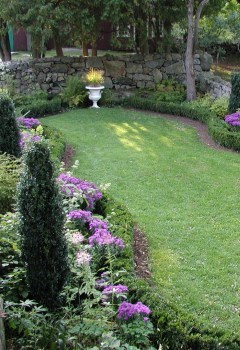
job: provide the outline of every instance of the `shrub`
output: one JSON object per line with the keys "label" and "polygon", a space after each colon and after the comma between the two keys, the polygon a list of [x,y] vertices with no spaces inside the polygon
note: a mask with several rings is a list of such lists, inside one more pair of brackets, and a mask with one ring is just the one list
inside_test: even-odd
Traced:
{"label": "shrub", "polygon": [[19,143],[20,139],[20,134],[18,126],[16,121],[13,103],[12,102],[9,97],[2,95],[0,98],[0,126],[1,124],[0,131],[0,152],[4,153],[5,152],[17,157],[21,156],[20,155],[21,151]]}
{"label": "shrub", "polygon": [[0,215],[0,277],[1,281],[0,286],[0,295],[3,295],[5,300],[17,302],[27,297],[28,293],[25,278],[25,269],[21,257],[20,245],[19,236],[17,233],[17,214],[8,212],[8,213],[4,215]]}
{"label": "shrub", "polygon": [[115,91],[114,93],[111,89],[106,89],[102,90],[101,98],[99,101],[99,105],[101,106],[112,107],[121,105],[123,101],[123,97],[118,95]]}
{"label": "shrub", "polygon": [[82,106],[86,103],[87,99],[87,92],[85,88],[85,84],[81,81],[79,77],[75,76],[72,76],[67,79],[66,87],[64,89],[61,95],[62,97],[63,102],[67,104],[70,107],[78,107]]}
{"label": "shrub", "polygon": [[22,255],[27,267],[27,278],[29,285],[31,295],[39,302],[50,309],[54,309],[59,303],[59,294],[66,280],[68,270],[67,261],[67,247],[63,231],[64,217],[62,206],[62,201],[54,175],[54,170],[52,162],[50,160],[50,153],[47,147],[43,143],[35,142],[27,148],[23,156],[24,168],[18,188],[18,199],[17,203],[20,216],[19,231],[22,242]]}
{"label": "shrub", "polygon": [[61,99],[57,97],[56,97],[51,100],[37,100],[31,104],[27,105],[23,108],[21,109],[21,113],[25,115],[28,111],[31,115],[33,115],[37,118],[42,117],[49,114],[53,114],[59,112],[61,109]]}
{"label": "shrub", "polygon": [[226,97],[222,97],[213,101],[211,107],[210,105],[210,110],[215,113],[217,117],[223,119],[225,115],[226,115],[228,111],[228,107],[229,99]]}
{"label": "shrub", "polygon": [[240,106],[240,73],[233,73],[231,78],[232,88],[229,101],[229,105],[228,107],[229,113],[234,113]]}
{"label": "shrub", "polygon": [[233,149],[239,152],[240,148],[240,133],[235,131],[229,130],[229,128],[226,122],[222,120],[214,119],[213,119],[209,121],[208,126],[209,133],[216,142],[225,147]]}
{"label": "shrub", "polygon": [[33,104],[37,101],[45,101],[49,100],[49,97],[47,92],[42,90],[37,90],[30,94],[19,94],[14,96],[13,101],[16,107],[24,106]]}
{"label": "shrub", "polygon": [[51,127],[44,125],[43,134],[44,137],[48,140],[51,152],[52,159],[55,161],[58,159],[59,161],[63,157],[66,145],[63,136],[63,134],[58,130],[53,127]]}
{"label": "shrub", "polygon": [[186,117],[203,122],[207,122],[210,118],[216,115],[212,112],[208,110],[210,109],[203,107],[197,107],[199,108],[193,106],[189,103],[185,102],[180,104],[175,103],[159,102],[154,102],[150,99],[144,99],[137,97],[131,97],[126,99],[124,103],[125,106],[135,107],[136,108],[169,114],[177,115]]}
{"label": "shrub", "polygon": [[11,211],[14,203],[14,197],[16,190],[16,184],[17,184],[20,167],[20,163],[19,160],[12,156],[5,154],[0,154],[0,165],[1,163],[0,172],[0,213],[4,213],[8,211]]}

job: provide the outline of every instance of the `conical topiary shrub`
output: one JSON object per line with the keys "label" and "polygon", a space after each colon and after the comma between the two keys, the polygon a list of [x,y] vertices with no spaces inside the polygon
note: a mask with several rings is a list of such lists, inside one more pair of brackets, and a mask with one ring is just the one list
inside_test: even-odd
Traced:
{"label": "conical topiary shrub", "polygon": [[50,159],[50,153],[46,145],[40,142],[33,142],[25,151],[23,155],[24,168],[18,188],[18,208],[20,216],[19,232],[22,239],[22,256],[26,264],[27,274],[27,280],[29,284],[31,296],[38,302],[51,309],[56,308],[59,304],[59,295],[66,280],[68,271],[67,258],[67,246],[63,230],[64,220],[64,216],[62,208],[62,199],[55,178],[53,165]]}
{"label": "conical topiary shrub", "polygon": [[229,101],[229,105],[228,110],[229,108],[229,113],[233,113],[237,111],[240,107],[240,73],[233,73],[231,78],[232,88]]}
{"label": "conical topiary shrub", "polygon": [[0,95],[0,152],[5,153],[5,152],[14,156],[19,157],[21,153],[20,144],[19,146],[20,138],[20,132],[16,121],[13,103],[9,97],[5,95]]}

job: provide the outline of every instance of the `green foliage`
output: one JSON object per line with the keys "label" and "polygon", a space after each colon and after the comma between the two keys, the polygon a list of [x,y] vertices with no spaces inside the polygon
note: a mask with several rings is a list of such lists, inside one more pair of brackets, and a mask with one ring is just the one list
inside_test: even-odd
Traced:
{"label": "green foliage", "polygon": [[229,99],[226,97],[222,97],[213,101],[211,107],[210,105],[210,110],[215,113],[218,118],[222,119],[227,115],[228,111],[228,107]]}
{"label": "green foliage", "polygon": [[125,206],[117,202],[112,198],[105,194],[104,194],[100,202],[97,203],[95,211],[102,216],[107,217],[113,236],[117,236],[123,240],[125,245],[124,254],[121,255],[121,258],[115,259],[113,262],[113,267],[114,271],[123,269],[128,271],[133,272],[134,267],[132,245],[133,245],[133,225],[134,227],[133,219],[130,213],[126,210]]}
{"label": "green foliage", "polygon": [[240,73],[234,73],[233,72],[231,81],[232,85],[232,88],[230,96],[229,105],[228,107],[229,113],[233,113],[237,111],[237,110],[240,106]]}
{"label": "green foliage", "polygon": [[60,131],[54,128],[55,127],[44,126],[43,131],[43,135],[48,141],[49,146],[51,151],[51,156],[54,161],[58,160],[62,160],[61,159],[64,153],[66,145],[63,135]]}
{"label": "green foliage", "polygon": [[48,99],[48,93],[45,91],[41,90],[37,90],[30,94],[18,94],[14,96],[13,101],[16,107],[19,107],[33,104],[37,101],[47,101]]}
{"label": "green foliage", "polygon": [[240,133],[232,130],[231,131],[225,121],[217,119],[213,119],[209,121],[208,126],[209,133],[216,142],[225,147],[232,149],[236,151],[240,151]]}
{"label": "green foliage", "polygon": [[21,151],[19,144],[20,138],[20,134],[15,117],[14,107],[12,102],[9,97],[0,94],[0,122],[1,126],[0,131],[0,154],[5,152],[17,157],[20,156]]}
{"label": "green foliage", "polygon": [[146,322],[139,318],[137,318],[132,320],[121,322],[119,325],[119,337],[128,343],[132,345],[137,345],[141,349],[150,349],[149,338],[148,338],[152,333],[153,335],[153,327],[151,322]]}
{"label": "green foliage", "polygon": [[178,103],[183,102],[186,98],[186,89],[183,84],[181,84],[176,81],[169,79],[168,80],[164,80],[160,83],[156,85],[156,91],[153,95],[156,102],[173,102]]}
{"label": "green foliage", "polygon": [[214,113],[210,112],[208,108],[202,107],[203,108],[191,106],[191,104],[186,102],[179,104],[175,103],[159,102],[155,103],[151,100],[147,99],[143,99],[135,97],[131,97],[125,100],[124,105],[129,106],[137,108],[144,110],[148,110],[158,112],[169,114],[178,115],[191,118],[195,120],[199,120],[203,122],[207,122],[211,117],[214,117]]}
{"label": "green foliage", "polygon": [[63,102],[67,104],[70,107],[78,107],[82,106],[86,103],[87,97],[87,92],[85,88],[85,84],[81,81],[79,77],[76,76],[72,76],[67,79],[66,87],[64,89],[61,95],[62,95]]}
{"label": "green foliage", "polygon": [[66,336],[66,332],[63,321],[59,321],[43,307],[35,302],[30,300],[26,300],[19,303],[7,302],[5,306],[9,319],[8,326],[8,337],[11,338],[15,345],[20,349],[50,349],[54,350],[61,349],[65,349],[69,340]]}
{"label": "green foliage", "polygon": [[20,167],[20,163],[19,160],[12,156],[5,153],[6,154],[0,154],[0,165],[1,163],[0,172],[0,213],[3,213],[11,210],[14,203],[14,197],[16,189],[16,184],[17,184]]}
{"label": "green foliage", "polygon": [[101,91],[103,92],[102,93],[101,98],[99,101],[99,105],[101,106],[112,107],[121,105],[123,101],[123,97],[120,96],[115,92],[111,89],[105,89]]}
{"label": "green foliage", "polygon": [[29,115],[33,115],[36,118],[42,117],[47,115],[49,114],[53,114],[59,112],[61,109],[61,99],[58,97],[56,97],[51,100],[42,100],[40,99],[28,105],[21,109],[21,113],[24,114],[28,112],[29,110]]}
{"label": "green foliage", "polygon": [[55,181],[53,164],[50,160],[50,154],[48,148],[43,144],[39,142],[35,142],[27,148],[23,156],[24,168],[18,188],[18,208],[20,216],[19,231],[22,242],[22,250],[23,258],[27,265],[27,278],[29,285],[31,295],[39,302],[51,309],[55,308],[59,303],[59,294],[65,283],[68,271],[67,260],[67,248],[63,231],[64,217],[61,198],[58,187]]}
{"label": "green foliage", "polygon": [[26,298],[28,294],[25,277],[25,269],[21,258],[20,245],[20,241],[19,236],[17,233],[17,226],[18,222],[16,213],[10,213],[10,212],[0,217],[0,293],[4,298],[5,300],[17,302],[22,299]]}

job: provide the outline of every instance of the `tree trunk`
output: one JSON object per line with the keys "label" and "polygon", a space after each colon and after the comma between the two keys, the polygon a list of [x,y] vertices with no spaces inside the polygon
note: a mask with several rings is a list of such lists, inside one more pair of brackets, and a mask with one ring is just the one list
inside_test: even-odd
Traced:
{"label": "tree trunk", "polygon": [[185,61],[186,71],[187,93],[187,100],[190,101],[194,100],[196,97],[195,75],[194,66],[194,54],[193,50],[194,40],[194,19],[193,15],[194,11],[194,0],[188,0],[187,11],[188,9],[188,29],[187,44]]}
{"label": "tree trunk", "polygon": [[98,42],[94,41],[92,43],[92,56],[95,57],[97,56],[97,43]]}
{"label": "tree trunk", "polygon": [[82,55],[85,57],[89,56],[88,55],[88,49],[86,44],[83,40],[82,45]]}
{"label": "tree trunk", "polygon": [[33,33],[32,34],[32,57],[35,58],[41,58],[42,54],[42,38],[40,36]]}
{"label": "tree trunk", "polygon": [[2,59],[4,61],[11,61],[11,53],[9,49],[8,48],[7,42],[8,38],[8,34],[2,34],[0,38],[2,55],[3,56]]}
{"label": "tree trunk", "polygon": [[[4,314],[3,305],[3,301],[1,297],[0,300],[0,348],[1,350],[5,350],[6,349],[5,334],[3,318]],[[1,316],[2,314],[2,318]]]}
{"label": "tree trunk", "polygon": [[58,34],[54,33],[54,41],[56,53],[57,57],[63,57],[64,55],[63,51],[61,38]]}
{"label": "tree trunk", "polygon": [[198,38],[199,26],[199,22],[204,6],[208,4],[209,2],[209,0],[201,0],[199,3],[196,13],[195,17],[194,30],[194,53],[198,46]]}

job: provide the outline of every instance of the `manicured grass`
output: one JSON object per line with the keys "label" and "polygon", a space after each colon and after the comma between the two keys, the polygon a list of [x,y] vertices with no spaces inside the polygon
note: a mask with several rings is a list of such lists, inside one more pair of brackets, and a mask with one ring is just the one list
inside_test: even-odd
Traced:
{"label": "manicured grass", "polygon": [[[20,60],[27,60],[31,59],[32,53],[29,51],[17,51],[12,53],[12,59],[13,61]],[[82,54],[82,50],[78,48],[63,48],[64,55],[67,56],[81,56]],[[119,56],[128,54],[130,52],[122,51],[102,50],[98,50],[98,56],[103,56],[107,54],[115,55]],[[52,57],[56,56],[56,51],[54,50],[47,50],[45,54],[46,57]],[[91,48],[89,51],[89,57],[91,54]]]}
{"label": "manicured grass", "polygon": [[195,130],[180,123],[170,121],[150,114],[121,109],[109,109],[101,108],[100,110],[86,109],[69,112],[43,119],[43,123],[60,129],[76,150],[76,157],[81,163],[75,175],[98,183],[112,183],[109,191],[115,198],[127,204],[136,221],[147,235],[150,247],[152,273],[158,289],[167,299],[175,302],[206,325],[227,329],[231,332],[238,332],[240,325],[239,313],[240,281],[240,249],[239,226],[240,159],[237,153],[213,150],[199,142]]}

